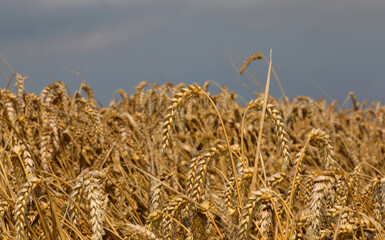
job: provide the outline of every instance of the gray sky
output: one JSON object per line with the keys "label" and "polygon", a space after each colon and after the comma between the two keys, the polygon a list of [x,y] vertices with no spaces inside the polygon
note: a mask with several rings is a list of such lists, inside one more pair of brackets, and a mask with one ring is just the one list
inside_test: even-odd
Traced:
{"label": "gray sky", "polygon": [[[39,93],[51,81],[42,61],[44,57],[55,80],[64,81],[72,92],[80,86],[81,80],[66,67],[82,74],[94,90],[98,99],[106,106],[116,89],[122,88],[127,91],[146,79],[161,84],[166,82],[203,83],[208,80],[213,80],[243,96],[248,101],[253,98],[252,91],[242,86],[237,81],[248,83],[244,77],[240,77],[228,63],[241,64],[251,53],[260,52],[268,57],[269,49],[273,49],[273,65],[288,96],[307,95],[317,99],[326,96],[320,88],[324,89],[331,97],[343,101],[350,91],[354,91],[359,101],[368,100],[385,102],[385,0],[276,0],[197,0],[193,1],[179,0],[28,0],[3,0],[0,9],[0,52],[15,70],[30,77],[28,90]],[[259,60],[248,68],[257,75],[259,80],[264,84],[268,65]],[[271,95],[281,97],[278,85],[272,80]],[[10,77],[10,72],[4,63],[0,61],[0,66]],[[0,87],[6,87],[6,80],[0,76]],[[215,93],[215,86],[208,90]],[[262,91],[252,86],[254,91]]]}

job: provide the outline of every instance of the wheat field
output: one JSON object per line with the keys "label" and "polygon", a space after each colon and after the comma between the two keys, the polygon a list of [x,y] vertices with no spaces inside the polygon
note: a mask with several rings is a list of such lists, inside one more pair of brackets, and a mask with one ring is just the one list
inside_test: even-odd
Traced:
{"label": "wheat field", "polygon": [[[245,105],[239,103],[237,95],[223,86],[218,94],[209,94],[210,81],[203,85],[171,84],[162,85],[141,83],[130,97],[124,90],[118,90],[119,96],[106,107],[100,107],[90,86],[85,83],[71,96],[63,82],[56,82],[45,87],[38,96],[28,92],[24,86],[25,77],[15,72],[15,90],[0,89],[0,146],[1,150],[0,173],[0,239],[90,239],[94,240],[151,239],[294,239],[385,239],[385,179],[382,174],[385,169],[385,107],[379,103],[358,102],[354,94],[350,93],[351,108],[341,107],[335,100],[330,104],[304,96],[292,98],[257,97]],[[241,73],[253,59],[261,59],[261,55],[255,55],[242,66]]]}

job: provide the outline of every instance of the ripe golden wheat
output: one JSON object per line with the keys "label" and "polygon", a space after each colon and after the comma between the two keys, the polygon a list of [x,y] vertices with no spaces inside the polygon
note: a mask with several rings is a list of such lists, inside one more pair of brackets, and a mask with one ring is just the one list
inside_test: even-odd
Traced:
{"label": "ripe golden wheat", "polygon": [[[46,86],[38,96],[25,90],[24,81],[28,78],[16,73],[15,93],[8,89],[0,89],[0,140],[1,144],[0,217],[0,239],[197,239],[383,239],[385,235],[385,143],[385,107],[379,103],[359,103],[353,93],[349,93],[353,105],[352,109],[339,107],[335,101],[328,105],[325,100],[315,100],[304,96],[282,101],[269,97],[266,106],[266,114],[270,120],[265,121],[261,133],[258,127],[265,98],[257,98],[244,106],[237,101],[237,95],[222,87],[220,93],[213,95],[208,92],[209,81],[203,86],[141,83],[132,96],[119,89],[120,99],[113,99],[108,107],[99,107],[91,87],[85,83],[71,96],[62,81]],[[256,156],[257,136],[262,133],[260,157],[264,163],[258,167],[256,186],[251,187]],[[260,54],[253,54],[239,72],[243,73],[252,60],[265,58]]]}

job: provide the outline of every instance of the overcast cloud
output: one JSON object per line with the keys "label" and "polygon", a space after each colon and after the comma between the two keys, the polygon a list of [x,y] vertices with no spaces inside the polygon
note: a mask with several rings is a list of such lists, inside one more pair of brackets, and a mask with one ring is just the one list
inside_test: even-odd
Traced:
{"label": "overcast cloud", "polygon": [[[82,81],[77,76],[65,69],[69,68],[82,74],[103,104],[107,104],[115,90],[121,88],[127,91],[146,79],[161,84],[167,82],[203,83],[207,80],[213,80],[243,96],[247,101],[253,98],[253,93],[235,81],[241,81],[254,87],[253,91],[260,91],[237,74],[227,63],[232,61],[239,65],[251,53],[258,52],[268,55],[269,49],[273,49],[273,64],[288,96],[307,95],[316,98],[326,97],[321,88],[334,98],[344,100],[349,91],[354,91],[359,100],[385,101],[385,0],[327,0],[323,1],[289,0],[268,1],[264,0],[205,0],[187,1],[165,0],[106,0],[46,0],[24,1],[3,0],[0,12],[0,52],[16,71],[30,76],[30,91],[39,91],[51,81],[42,61],[43,57],[56,80],[64,81],[70,90],[77,89]],[[268,66],[262,62],[254,62],[250,68],[263,84]],[[272,82],[271,92],[276,98],[281,96],[277,83]],[[10,75],[5,63],[0,62],[0,67]],[[4,78],[1,87],[7,86]]]}

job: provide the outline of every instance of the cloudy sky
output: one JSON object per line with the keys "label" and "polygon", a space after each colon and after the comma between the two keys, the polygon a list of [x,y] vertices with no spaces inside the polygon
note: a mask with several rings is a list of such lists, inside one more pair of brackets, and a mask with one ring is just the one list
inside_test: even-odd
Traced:
{"label": "cloudy sky", "polygon": [[[29,76],[28,91],[39,93],[51,81],[42,59],[44,59],[55,81],[64,81],[72,92],[80,86],[82,80],[68,69],[80,73],[93,88],[99,100],[106,106],[117,89],[129,90],[148,78],[150,83],[203,83],[210,79],[236,92],[248,101],[253,98],[253,91],[263,91],[234,70],[252,53],[260,52],[268,57],[270,48],[273,52],[273,65],[288,96],[307,95],[317,99],[331,97],[343,101],[350,91],[354,91],[359,101],[365,100],[385,102],[385,0],[325,0],[321,1],[301,0],[156,0],[17,0],[2,0],[0,12],[0,52],[16,72]],[[264,84],[268,65],[260,60],[249,67],[254,80]],[[272,81],[271,94],[279,99],[281,95],[276,82]],[[12,73],[1,60],[0,67],[9,77]],[[6,79],[0,75],[0,87],[6,87]],[[245,88],[241,83],[247,83],[252,89]],[[215,92],[217,87],[213,86],[208,90]]]}

